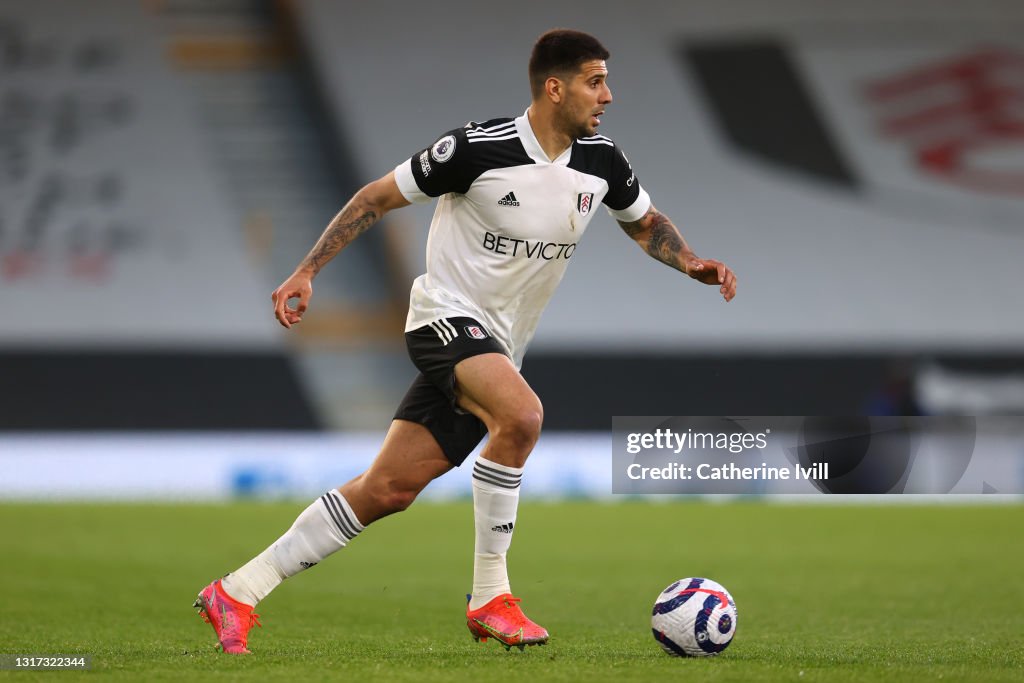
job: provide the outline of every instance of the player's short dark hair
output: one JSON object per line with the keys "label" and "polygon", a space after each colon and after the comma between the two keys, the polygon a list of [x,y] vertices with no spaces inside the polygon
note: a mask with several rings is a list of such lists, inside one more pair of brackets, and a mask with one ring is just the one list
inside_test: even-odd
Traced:
{"label": "player's short dark hair", "polygon": [[532,93],[535,98],[540,96],[544,89],[544,84],[550,76],[564,78],[576,73],[582,63],[593,60],[607,60],[611,53],[592,35],[578,31],[566,29],[553,29],[540,36],[533,47],[529,63],[529,75]]}

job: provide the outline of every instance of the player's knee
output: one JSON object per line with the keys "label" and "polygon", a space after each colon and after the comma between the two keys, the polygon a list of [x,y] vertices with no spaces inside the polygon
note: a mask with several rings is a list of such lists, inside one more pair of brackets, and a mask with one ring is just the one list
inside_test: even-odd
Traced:
{"label": "player's knee", "polygon": [[418,491],[414,491],[401,489],[394,489],[388,493],[384,501],[388,508],[393,512],[400,512],[406,510],[414,501],[418,495]]}
{"label": "player's knee", "polygon": [[502,438],[506,440],[509,445],[524,452],[524,460],[540,436],[543,420],[543,412],[539,402],[534,406],[518,410],[506,416],[498,425],[498,430]]}
{"label": "player's knee", "polygon": [[401,486],[398,482],[390,481],[379,482],[379,483],[371,489],[371,495],[377,508],[384,514],[390,514],[403,511],[411,505],[420,491]]}

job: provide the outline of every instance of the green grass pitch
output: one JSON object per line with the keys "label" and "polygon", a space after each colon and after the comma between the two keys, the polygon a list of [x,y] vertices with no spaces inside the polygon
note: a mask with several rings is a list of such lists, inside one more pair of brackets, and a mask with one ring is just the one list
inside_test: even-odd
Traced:
{"label": "green grass pitch", "polygon": [[[513,586],[528,613],[552,632],[550,645],[507,652],[494,642],[474,644],[463,622],[464,596],[471,579],[472,505],[418,503],[409,511],[377,523],[339,554],[284,584],[259,607],[264,626],[250,636],[251,657],[222,656],[213,649],[213,632],[190,607],[197,591],[211,579],[242,564],[285,529],[305,504],[147,505],[0,505],[0,653],[93,654],[91,673],[0,672],[13,680],[91,676],[126,680],[451,681],[774,681],[1023,681],[1024,666],[1024,506],[854,506],[687,502],[545,503],[523,501],[510,560]],[[693,575],[714,578],[733,592],[739,611],[737,638],[722,655],[698,661],[666,657],[650,635],[649,618],[654,597],[671,581]]]}

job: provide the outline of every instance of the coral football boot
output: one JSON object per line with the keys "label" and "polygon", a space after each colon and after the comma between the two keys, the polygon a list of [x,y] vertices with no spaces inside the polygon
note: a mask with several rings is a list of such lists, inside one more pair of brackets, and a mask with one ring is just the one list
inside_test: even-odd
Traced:
{"label": "coral football boot", "polygon": [[235,600],[226,593],[219,578],[204,588],[193,605],[201,617],[213,627],[223,651],[230,654],[252,654],[247,648],[248,634],[253,625],[260,626],[257,614],[253,612],[253,607]]}
{"label": "coral football boot", "polygon": [[547,630],[530,620],[519,607],[520,599],[506,593],[496,597],[478,609],[470,610],[467,604],[467,624],[474,640],[486,642],[487,638],[493,638],[506,647],[506,651],[515,645],[522,650],[528,645],[545,645],[550,637]]}

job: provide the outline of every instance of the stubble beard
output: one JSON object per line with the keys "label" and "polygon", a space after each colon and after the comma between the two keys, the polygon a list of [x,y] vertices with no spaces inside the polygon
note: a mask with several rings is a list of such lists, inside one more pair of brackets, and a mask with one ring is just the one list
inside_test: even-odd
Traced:
{"label": "stubble beard", "polygon": [[574,117],[574,113],[570,112],[562,116],[559,125],[563,132],[573,140],[594,135],[597,127],[593,127],[589,124],[590,114],[586,115],[586,123],[581,122]]}

